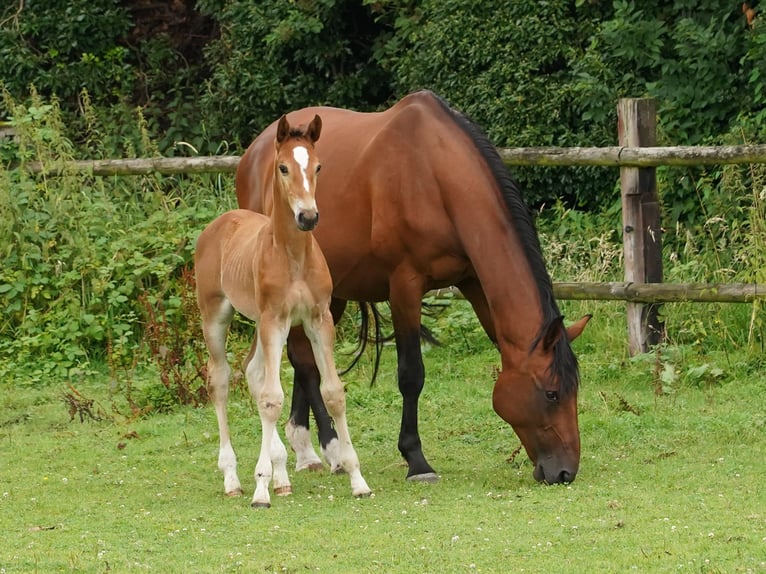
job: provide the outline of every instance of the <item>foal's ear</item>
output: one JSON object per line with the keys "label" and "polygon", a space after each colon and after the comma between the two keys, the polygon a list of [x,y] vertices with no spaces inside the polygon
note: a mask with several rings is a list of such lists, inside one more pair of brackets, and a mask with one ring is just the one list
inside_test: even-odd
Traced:
{"label": "foal's ear", "polygon": [[322,121],[319,115],[315,115],[314,119],[312,121],[309,125],[307,131],[307,136],[310,140],[313,144],[314,143],[319,140],[320,135],[322,126]]}
{"label": "foal's ear", "polygon": [[282,115],[278,123],[277,130],[276,141],[277,145],[283,143],[288,136],[290,131],[290,126],[288,121],[286,115]]}

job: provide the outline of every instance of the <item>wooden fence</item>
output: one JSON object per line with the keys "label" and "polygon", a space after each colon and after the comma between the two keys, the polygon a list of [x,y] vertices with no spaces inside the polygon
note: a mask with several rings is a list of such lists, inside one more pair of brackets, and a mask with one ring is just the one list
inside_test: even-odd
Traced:
{"label": "wooden fence", "polygon": [[[556,283],[553,288],[557,298],[583,300],[620,300],[627,302],[629,351],[633,354],[646,351],[660,340],[663,329],[658,313],[658,305],[670,302],[735,302],[744,303],[766,298],[766,284],[662,284],[660,207],[657,197],[655,166],[683,166],[766,163],[766,145],[656,147],[656,123],[655,102],[650,99],[623,99],[618,104],[618,146],[600,148],[586,147],[564,148],[547,147],[533,148],[502,148],[497,151],[507,165],[558,166],[598,166],[619,168],[623,211],[623,236],[625,268],[625,282],[599,283]],[[83,172],[99,176],[120,176],[153,174],[234,173],[239,162],[239,156],[210,156],[181,158],[150,158],[78,161],[44,166],[30,162],[24,167],[33,172],[55,175],[64,173]]]}

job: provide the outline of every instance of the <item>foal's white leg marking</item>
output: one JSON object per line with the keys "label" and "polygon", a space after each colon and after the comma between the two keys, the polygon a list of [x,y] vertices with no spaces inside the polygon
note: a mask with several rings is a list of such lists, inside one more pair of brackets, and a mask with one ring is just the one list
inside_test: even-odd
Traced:
{"label": "foal's white leg marking", "polygon": [[286,340],[288,328],[274,325],[274,321],[263,317],[258,332],[258,340],[254,356],[247,368],[246,374],[250,390],[256,400],[261,421],[262,433],[261,448],[255,470],[256,489],[251,504],[255,507],[270,507],[269,485],[273,474],[275,478],[275,488],[279,489],[278,493],[288,493],[290,485],[286,469],[286,449],[277,435],[276,423],[281,413],[284,397],[279,376],[282,349]]}
{"label": "foal's white leg marking", "polygon": [[288,453],[284,445],[279,436],[276,425],[272,434],[270,450],[270,456],[273,468],[273,489],[275,494],[279,496],[285,496],[292,493],[292,489],[286,467]]}
{"label": "foal's white leg marking", "polygon": [[293,420],[288,420],[285,429],[285,434],[297,458],[295,467],[296,471],[307,470],[321,470],[323,466],[321,460],[314,449],[308,429],[304,427],[294,425]]}
{"label": "foal's white leg marking", "polygon": [[372,493],[361,473],[359,461],[352,444],[347,424],[345,409],[345,391],[335,368],[333,355],[334,333],[334,327],[332,317],[328,309],[323,316],[305,323],[305,330],[311,343],[315,359],[321,378],[321,394],[327,408],[335,423],[338,439],[339,459],[342,467],[349,475],[353,496],[365,496]]}
{"label": "foal's white leg marking", "polygon": [[219,448],[218,467],[224,475],[224,483],[225,493],[230,496],[237,496],[242,494],[242,487],[237,475],[237,459],[230,440],[230,434],[227,418],[227,403],[229,391],[229,382],[231,371],[226,355],[225,349],[227,332],[232,312],[231,306],[224,300],[218,315],[208,319],[203,326],[203,333],[210,356],[208,362],[208,389],[214,404],[219,430]]}

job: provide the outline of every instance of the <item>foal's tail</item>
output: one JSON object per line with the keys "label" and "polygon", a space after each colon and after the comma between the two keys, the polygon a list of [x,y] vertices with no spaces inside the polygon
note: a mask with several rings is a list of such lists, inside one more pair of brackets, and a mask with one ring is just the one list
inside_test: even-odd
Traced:
{"label": "foal's tail", "polygon": [[[357,339],[357,344],[353,352],[353,357],[349,365],[339,373],[342,377],[357,365],[370,342],[374,343],[374,365],[370,384],[374,385],[379,369],[381,356],[384,344],[393,340],[394,334],[384,336],[382,331],[383,317],[375,303],[359,301],[358,304],[360,312],[360,324]],[[441,346],[441,344],[427,327],[421,323],[420,330],[420,336],[421,340],[435,346]],[[432,306],[424,302],[424,314],[432,315]],[[371,326],[374,334],[370,335],[370,326]]]}

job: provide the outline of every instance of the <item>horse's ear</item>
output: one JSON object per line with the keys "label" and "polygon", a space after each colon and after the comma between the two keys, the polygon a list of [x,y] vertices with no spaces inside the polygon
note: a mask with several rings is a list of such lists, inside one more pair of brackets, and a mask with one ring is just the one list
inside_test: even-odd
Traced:
{"label": "horse's ear", "polygon": [[315,115],[314,119],[312,121],[308,127],[307,135],[311,142],[314,143],[319,140],[320,135],[322,126],[322,121],[319,115]]}
{"label": "horse's ear", "polygon": [[578,337],[582,332],[589,321],[592,317],[592,314],[586,314],[580,319],[571,325],[567,328],[567,332],[569,340],[572,341]]}
{"label": "horse's ear", "polygon": [[551,320],[546,329],[546,331],[542,339],[543,351],[549,351],[557,343],[564,331],[563,323],[564,317],[561,315]]}
{"label": "horse's ear", "polygon": [[277,130],[276,141],[277,145],[283,143],[288,136],[290,131],[290,126],[288,121],[286,115],[282,115],[278,123]]}

